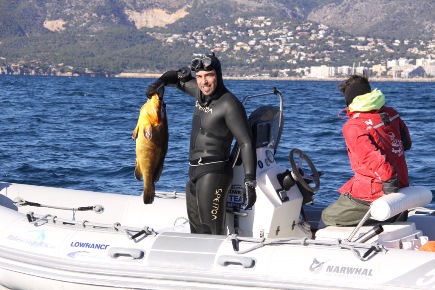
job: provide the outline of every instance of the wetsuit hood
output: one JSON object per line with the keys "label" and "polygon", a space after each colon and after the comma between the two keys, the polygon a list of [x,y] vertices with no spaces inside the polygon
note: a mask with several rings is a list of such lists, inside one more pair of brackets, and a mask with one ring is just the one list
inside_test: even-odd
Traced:
{"label": "wetsuit hood", "polygon": [[213,100],[217,99],[227,91],[223,83],[221,64],[218,58],[213,54],[203,55],[202,58],[197,58],[192,60],[191,69],[196,72],[201,71],[215,71],[217,80],[215,91],[212,95],[206,96],[201,93],[200,102],[207,105]]}
{"label": "wetsuit hood", "polygon": [[374,89],[374,90],[369,93],[368,93],[361,95],[355,97],[349,107],[348,106],[349,112],[366,112],[374,110],[378,110],[383,106],[384,106],[386,101],[385,98],[384,94],[379,90],[378,89]]}
{"label": "wetsuit hood", "polygon": [[204,97],[205,100],[215,100],[217,99],[227,91],[223,83],[222,72],[220,65],[219,67],[214,69],[216,73],[217,81],[216,89],[215,89],[214,93],[208,96],[204,96],[201,91],[201,96]]}

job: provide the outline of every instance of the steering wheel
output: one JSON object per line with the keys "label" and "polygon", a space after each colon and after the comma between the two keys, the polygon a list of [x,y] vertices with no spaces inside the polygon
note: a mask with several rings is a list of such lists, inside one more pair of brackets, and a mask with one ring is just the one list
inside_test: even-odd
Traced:
{"label": "steering wheel", "polygon": [[[299,149],[294,148],[290,152],[289,158],[292,170],[292,177],[297,181],[299,181],[302,186],[307,190],[311,192],[315,192],[319,190],[320,186],[320,176],[314,165],[308,156]],[[305,173],[302,167],[302,162],[304,161],[307,163],[311,172],[311,175]],[[314,182],[314,187],[312,187],[307,183],[311,181]],[[295,158],[295,154],[299,157],[296,165]]]}

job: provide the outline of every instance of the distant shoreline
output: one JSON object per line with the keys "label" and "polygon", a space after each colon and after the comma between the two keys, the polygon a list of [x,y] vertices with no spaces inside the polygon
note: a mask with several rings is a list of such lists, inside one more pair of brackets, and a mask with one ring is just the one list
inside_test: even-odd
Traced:
{"label": "distant shoreline", "polygon": [[[224,76],[224,79],[233,80],[265,80],[272,81],[270,80],[283,81],[341,81],[345,79],[345,77],[339,78],[321,78],[299,77],[256,77],[250,76],[242,77]],[[372,82],[435,82],[435,78],[378,78],[374,77],[369,79]],[[161,76],[161,74],[143,73],[121,73],[114,76],[117,78],[157,78]]]}

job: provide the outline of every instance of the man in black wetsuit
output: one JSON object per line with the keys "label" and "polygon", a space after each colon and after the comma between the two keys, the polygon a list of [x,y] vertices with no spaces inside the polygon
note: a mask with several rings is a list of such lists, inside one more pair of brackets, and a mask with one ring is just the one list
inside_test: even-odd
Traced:
{"label": "man in black wetsuit", "polygon": [[[189,180],[186,186],[186,200],[188,216],[192,233],[225,235],[225,217],[227,196],[231,185],[233,176],[232,163],[230,159],[231,144],[234,136],[241,149],[240,152],[245,172],[243,196],[243,203],[247,202],[244,209],[253,207],[256,200],[256,155],[248,123],[245,109],[241,103],[223,84],[221,65],[214,53],[192,60],[191,68],[185,67],[176,71],[168,71],[147,88],[147,98],[155,92],[162,92],[165,86],[173,86],[195,98],[195,105],[192,122],[189,159],[190,163],[189,172]],[[191,70],[196,73],[196,78],[192,77]]]}

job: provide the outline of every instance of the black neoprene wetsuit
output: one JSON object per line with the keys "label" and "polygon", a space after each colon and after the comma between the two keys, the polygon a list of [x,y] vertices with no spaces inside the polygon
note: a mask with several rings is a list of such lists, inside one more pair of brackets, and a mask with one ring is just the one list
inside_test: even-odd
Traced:
{"label": "black neoprene wetsuit", "polygon": [[248,125],[245,109],[241,103],[223,84],[220,71],[216,91],[212,96],[204,96],[199,88],[195,79],[191,79],[186,82],[179,82],[176,71],[165,72],[160,79],[168,86],[174,86],[191,96],[195,97],[195,106],[192,121],[189,155],[190,166],[189,171],[189,180],[186,186],[186,199],[188,215],[192,233],[225,234],[225,215],[227,195],[231,185],[233,176],[232,163],[230,159],[231,144],[234,136],[241,149],[240,153],[245,171],[245,179],[255,180],[256,174],[256,156],[252,141],[251,132]]}

